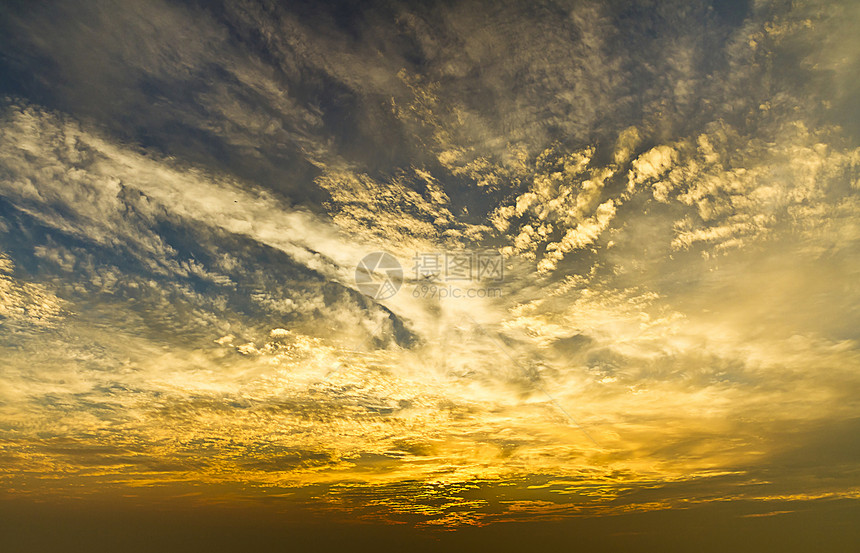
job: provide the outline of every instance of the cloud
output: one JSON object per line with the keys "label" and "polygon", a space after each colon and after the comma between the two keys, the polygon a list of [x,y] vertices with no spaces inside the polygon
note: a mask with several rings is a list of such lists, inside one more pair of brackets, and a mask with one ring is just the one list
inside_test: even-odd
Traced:
{"label": "cloud", "polygon": [[[367,176],[344,172],[338,173],[326,173],[315,181],[332,195],[332,200],[326,205],[335,223],[344,231],[378,244],[407,258],[416,252],[433,251],[445,246],[454,248],[463,244],[463,240],[476,241],[489,229],[484,226],[461,223],[450,210],[451,206],[450,200],[438,183],[429,173],[416,169],[410,174],[403,174],[381,183]],[[420,193],[414,189],[419,186],[424,189]]]}
{"label": "cloud", "polygon": [[[632,168],[628,174],[628,189],[633,190],[636,185],[651,179],[655,179],[663,175],[672,165],[677,158],[677,152],[669,146],[661,145],[650,150],[641,155],[632,162]],[[654,196],[659,200],[665,200],[664,192],[660,191],[659,183],[654,185],[655,189]]]}
{"label": "cloud", "polygon": [[0,322],[10,331],[9,324],[24,323],[39,326],[50,326],[62,317],[63,308],[61,300],[43,287],[29,282],[22,282],[14,277],[14,265],[7,255],[0,253]]}
{"label": "cloud", "polygon": [[[216,496],[229,487],[241,500],[266,501],[287,489],[315,509],[344,511],[372,520],[409,520],[444,526],[674,508],[705,501],[856,498],[850,439],[857,415],[857,226],[860,152],[849,119],[851,53],[831,35],[848,39],[847,6],[757,4],[737,20],[703,3],[535,5],[473,2],[425,8],[391,2],[344,22],[332,9],[240,2],[202,8],[145,1],[132,7],[109,4],[10,11],[3,66],[32,68],[33,79],[13,78],[0,129],[0,309],[4,371],[0,382],[1,480],[10,493],[76,496],[97,489],[159,488],[166,497],[194,482]],[[500,250],[506,256],[501,298],[416,298],[411,275],[393,298],[378,302],[354,291],[353,268],[365,252],[391,250],[407,269],[415,252]],[[850,447],[815,437],[834,427]],[[497,501],[501,488],[516,488],[517,501]],[[812,446],[823,455],[815,464],[801,453]]]}
{"label": "cloud", "polygon": [[[250,190],[227,178],[205,174],[194,168],[174,168],[106,141],[100,137],[37,109],[13,107],[7,111],[2,139],[5,144],[3,162],[10,174],[3,182],[4,195],[53,228],[103,244],[119,242],[132,244],[174,272],[188,272],[171,261],[173,252],[160,236],[144,227],[160,216],[170,216],[220,228],[228,232],[247,236],[282,250],[313,269],[334,276],[351,265],[355,247],[339,237],[336,230],[306,211],[287,208],[267,192]],[[130,205],[144,224],[135,226],[124,217]],[[26,161],[28,155],[40,159],[40,167],[36,169]]]}

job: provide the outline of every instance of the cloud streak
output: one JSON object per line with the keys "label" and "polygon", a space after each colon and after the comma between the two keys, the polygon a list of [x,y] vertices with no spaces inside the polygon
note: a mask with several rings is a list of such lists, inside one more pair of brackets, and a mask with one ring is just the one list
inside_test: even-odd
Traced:
{"label": "cloud streak", "polygon": [[[7,97],[0,122],[0,455],[4,495],[55,498],[154,489],[168,497],[199,492],[201,502],[289,502],[333,515],[444,528],[669,509],[710,502],[758,501],[765,515],[802,502],[857,497],[855,448],[858,411],[858,204],[860,158],[848,81],[857,56],[828,36],[852,41],[844,19],[857,11],[842,3],[752,4],[736,18],[717,3],[464,3],[417,7],[395,1],[342,19],[334,8],[245,2],[205,5],[146,1],[131,7],[110,3],[76,3],[56,10],[13,8],[3,18]],[[506,259],[500,297],[421,298],[411,269],[417,252],[499,251]],[[358,259],[375,249],[394,253],[407,275],[397,296],[378,301],[358,293],[353,278]]]}

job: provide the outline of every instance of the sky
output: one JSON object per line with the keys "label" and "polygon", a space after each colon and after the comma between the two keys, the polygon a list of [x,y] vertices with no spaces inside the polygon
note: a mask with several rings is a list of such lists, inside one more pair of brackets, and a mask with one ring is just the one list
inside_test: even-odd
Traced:
{"label": "sky", "polygon": [[6,0],[0,7],[0,543],[5,551],[531,550],[646,551],[848,551],[860,545],[860,95],[860,4],[851,0],[534,1],[212,1]]}

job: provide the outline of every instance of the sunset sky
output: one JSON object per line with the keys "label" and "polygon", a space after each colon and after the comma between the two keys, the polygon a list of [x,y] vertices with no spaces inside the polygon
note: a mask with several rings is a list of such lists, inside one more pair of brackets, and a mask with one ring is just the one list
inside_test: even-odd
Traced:
{"label": "sunset sky", "polygon": [[4,551],[436,551],[851,551],[860,547],[860,5],[855,0],[473,1],[76,0],[39,2],[7,0],[0,4],[0,548]]}

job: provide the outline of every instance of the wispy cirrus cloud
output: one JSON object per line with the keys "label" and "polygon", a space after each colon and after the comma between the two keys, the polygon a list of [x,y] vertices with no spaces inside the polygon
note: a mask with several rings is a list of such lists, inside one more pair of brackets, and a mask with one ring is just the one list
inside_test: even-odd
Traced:
{"label": "wispy cirrus cloud", "polygon": [[[736,18],[722,4],[466,3],[422,8],[393,2],[344,20],[332,9],[244,2],[204,6],[145,1],[132,7],[108,3],[11,10],[3,17],[10,82],[0,130],[0,312],[4,341],[0,404],[4,485],[9,494],[81,496],[98,489],[161,487],[166,495],[206,488],[206,499],[269,500],[289,492],[303,505],[362,517],[454,527],[498,521],[653,510],[730,499],[773,502],[857,497],[853,452],[857,413],[857,230],[858,154],[848,76],[855,62],[844,3],[752,4]],[[408,273],[414,252],[493,249],[506,255],[504,295],[491,298],[415,298],[409,276],[398,296],[378,302],[355,291],[353,268],[364,253],[378,249],[394,252]],[[502,487],[517,489],[517,499],[500,500]],[[33,80],[13,75],[32,68]]]}

